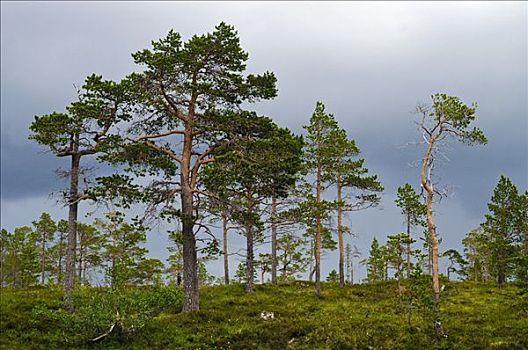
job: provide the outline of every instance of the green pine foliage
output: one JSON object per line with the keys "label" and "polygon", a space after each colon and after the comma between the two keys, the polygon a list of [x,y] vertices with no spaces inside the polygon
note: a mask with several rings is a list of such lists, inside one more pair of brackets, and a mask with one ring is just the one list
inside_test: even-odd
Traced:
{"label": "green pine foliage", "polygon": [[468,233],[462,242],[465,247],[464,251],[467,262],[464,272],[468,279],[476,281],[486,281],[493,280],[500,284],[512,279],[524,285],[528,285],[528,265],[527,261],[528,245],[527,235],[528,229],[528,192],[520,193],[515,185],[506,176],[501,176],[494,190],[488,206],[489,212],[485,217],[485,221],[479,228]]}
{"label": "green pine foliage", "polygon": [[369,256],[366,261],[367,271],[367,282],[377,282],[381,281],[385,279],[385,261],[384,252],[377,239],[374,236],[369,252]]}

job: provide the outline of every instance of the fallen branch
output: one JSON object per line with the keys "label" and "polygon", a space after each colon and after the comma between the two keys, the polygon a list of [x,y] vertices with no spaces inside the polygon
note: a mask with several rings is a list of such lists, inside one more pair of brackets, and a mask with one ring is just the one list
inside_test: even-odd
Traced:
{"label": "fallen branch", "polygon": [[103,338],[107,336],[111,333],[118,322],[119,320],[119,313],[117,310],[116,317],[116,322],[112,324],[108,331],[94,338],[90,339],[89,338],[89,342],[96,342]]}

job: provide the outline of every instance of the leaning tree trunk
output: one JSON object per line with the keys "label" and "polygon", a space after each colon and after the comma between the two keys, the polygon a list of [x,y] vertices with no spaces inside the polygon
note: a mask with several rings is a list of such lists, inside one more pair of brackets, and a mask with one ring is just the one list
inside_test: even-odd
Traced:
{"label": "leaning tree trunk", "polygon": [[344,242],[343,237],[342,214],[343,210],[342,205],[342,190],[341,177],[342,176],[338,175],[337,182],[337,199],[338,203],[337,214],[337,227],[339,247],[339,279],[340,287],[344,289],[345,281],[344,258]]}
{"label": "leaning tree trunk", "polygon": [[422,186],[426,192],[426,215],[429,239],[431,258],[432,287],[432,291],[434,303],[434,310],[436,315],[435,330],[438,335],[444,335],[443,330],[439,318],[439,303],[440,295],[439,272],[439,245],[436,232],[436,227],[433,221],[433,209],[432,205],[433,201],[433,189],[430,177],[427,173],[432,155],[432,150],[434,145],[435,139],[430,139],[428,145],[427,151],[422,163],[420,177]]}
{"label": "leaning tree trunk", "polygon": [[224,282],[227,286],[229,283],[229,271],[228,252],[228,230],[227,226],[228,224],[227,217],[225,213],[222,213],[223,229],[223,251],[224,275]]}
{"label": "leaning tree trunk", "polygon": [[75,274],[75,257],[76,249],[77,227],[78,205],[78,182],[79,178],[80,156],[76,151],[79,146],[74,146],[75,150],[72,156],[70,179],[69,209],[68,222],[68,232],[66,258],[66,275],[64,289],[64,298],[65,308],[71,312],[74,308],[73,301],[73,293]]}
{"label": "leaning tree trunk", "polygon": [[275,193],[273,190],[271,201],[271,246],[272,244],[271,251],[272,258],[271,271],[271,280],[272,284],[277,284],[277,234],[276,211],[276,198]]}

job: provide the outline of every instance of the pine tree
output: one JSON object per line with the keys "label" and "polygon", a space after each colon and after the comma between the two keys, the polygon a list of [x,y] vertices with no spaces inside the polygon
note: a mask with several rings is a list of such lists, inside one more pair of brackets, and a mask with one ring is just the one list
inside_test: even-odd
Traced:
{"label": "pine tree", "polygon": [[77,223],[78,243],[77,255],[78,263],[77,268],[78,280],[82,285],[89,284],[89,279],[87,276],[88,269],[94,269],[101,266],[103,261],[102,252],[103,248],[106,243],[106,237],[99,232],[95,226],[83,223]]}
{"label": "pine tree", "polygon": [[339,281],[339,276],[336,270],[334,268],[329,274],[326,279],[327,282],[332,283],[338,283]]}
{"label": "pine tree", "polygon": [[10,252],[9,250],[10,246],[10,242],[11,234],[5,229],[1,229],[0,232],[0,287],[7,286],[6,276],[7,278],[7,266],[8,256]]}
{"label": "pine tree", "polygon": [[14,235],[13,246],[17,245],[18,254],[17,258],[18,262],[18,277],[14,279],[19,281],[19,287],[27,287],[37,283],[37,276],[40,270],[38,246],[37,248],[36,241],[37,236],[30,227],[24,226],[14,229]]}
{"label": "pine tree", "polygon": [[439,309],[438,305],[440,297],[439,268],[438,262],[439,256],[439,244],[436,229],[433,218],[433,197],[438,193],[433,185],[433,165],[441,146],[450,138],[466,144],[486,144],[487,140],[483,132],[477,128],[470,129],[470,124],[475,120],[476,103],[469,106],[465,105],[458,97],[451,96],[444,94],[434,94],[432,98],[432,106],[419,106],[417,112],[421,115],[421,119],[418,123],[421,132],[426,144],[426,150],[421,163],[420,174],[421,185],[425,192],[426,202],[426,218],[432,262],[432,292],[437,319],[435,323],[435,330],[438,335],[444,335],[439,316]]}
{"label": "pine tree", "polygon": [[480,227],[466,234],[466,236],[462,241],[464,248],[464,253],[467,264],[463,273],[467,279],[477,282],[489,281],[491,277],[490,273],[491,267],[491,263],[490,258],[491,256],[488,243],[488,239],[481,227]]}
{"label": "pine tree", "polygon": [[169,281],[174,284],[181,285],[183,277],[183,255],[182,240],[181,231],[175,230],[177,231],[169,231],[169,239],[171,243],[168,247],[169,252],[171,253],[167,259],[167,264],[168,264],[166,272],[169,274]]}
{"label": "pine tree", "polygon": [[[243,104],[274,98],[277,92],[275,75],[269,72],[258,75],[245,73],[248,54],[242,50],[239,37],[234,28],[222,22],[210,33],[194,36],[184,42],[179,33],[171,30],[166,37],[152,42],[152,47],[133,53],[134,62],[143,67],[141,72],[131,74],[127,79],[137,112],[134,116],[132,126],[115,140],[120,149],[105,159],[111,162],[129,164],[132,176],[124,175],[103,178],[99,181],[106,189],[103,193],[127,197],[127,202],[138,201],[148,202],[151,215],[162,212],[163,216],[181,220],[183,242],[184,288],[183,312],[199,311],[198,248],[197,233],[198,221],[204,214],[196,211],[203,197],[201,174],[202,166],[215,162],[214,152],[240,138],[259,138],[259,131],[265,119],[242,109]],[[147,172],[154,179],[145,186],[144,176]],[[115,191],[115,183],[121,184],[121,191]]]}
{"label": "pine tree", "polygon": [[151,285],[156,283],[161,282],[161,278],[162,274],[165,269],[164,265],[159,259],[151,258],[147,258],[139,261],[137,265],[133,280],[135,284],[146,285]]}
{"label": "pine tree", "polygon": [[321,102],[317,102],[314,112],[308,125],[304,126],[308,134],[306,138],[305,155],[305,162],[309,173],[315,177],[315,182],[305,184],[308,190],[303,203],[299,204],[300,210],[307,224],[311,224],[306,232],[313,233],[314,241],[315,275],[315,293],[318,298],[321,294],[321,259],[322,243],[324,235],[331,235],[329,228],[324,226],[325,220],[328,220],[335,203],[330,202],[322,198],[323,192],[328,185],[328,175],[331,171],[337,151],[335,146],[335,142],[340,132],[336,121],[333,115],[325,112],[325,105]]}
{"label": "pine tree", "polygon": [[283,198],[289,194],[288,190],[294,183],[301,159],[302,139],[291,134],[290,130],[279,128],[269,121],[266,127],[262,126],[262,132],[259,139],[251,140],[240,140],[214,154],[218,161],[206,166],[203,171],[203,175],[205,187],[216,197],[225,201],[229,200],[229,205],[224,207],[229,211],[231,220],[240,225],[246,238],[246,261],[247,265],[246,291],[250,293],[253,289],[253,282],[250,277],[254,272],[254,244],[263,239],[264,227],[262,208],[268,198]]}
{"label": "pine tree", "polygon": [[402,289],[401,282],[402,278],[404,269],[409,269],[405,266],[407,261],[403,258],[405,253],[412,254],[411,252],[406,249],[415,241],[408,237],[408,233],[401,233],[396,235],[389,235],[386,246],[385,254],[385,258],[392,268],[396,270],[395,274],[398,284],[398,291],[400,294]]}
{"label": "pine tree", "polygon": [[514,258],[514,273],[518,282],[519,282],[523,285],[525,289],[528,288],[528,191],[525,191],[524,194],[518,196],[515,225],[515,232],[516,252]]}
{"label": "pine tree", "polygon": [[54,236],[57,229],[56,224],[48,213],[42,213],[38,220],[32,222],[35,229],[34,231],[36,239],[36,243],[39,245],[39,249],[41,273],[40,284],[44,285],[45,281],[46,273],[49,269],[49,258],[47,255],[48,251],[48,247],[53,240],[54,240]]}
{"label": "pine tree", "polygon": [[[448,280],[450,280],[451,274],[452,272],[460,275],[464,270],[464,266],[468,263],[463,259],[462,255],[456,250],[454,249],[449,249],[442,254],[442,257],[446,257],[449,261],[450,263],[448,267],[447,268],[447,276]],[[458,268],[454,267],[458,265]]]}
{"label": "pine tree", "polygon": [[111,285],[118,288],[120,286],[132,282],[136,275],[137,270],[137,266],[144,257],[147,252],[146,248],[139,246],[146,241],[146,228],[138,221],[134,219],[132,222],[126,222],[123,213],[113,211],[106,214],[106,220],[98,219],[95,222],[95,226],[105,235],[104,258],[108,265],[107,269]]}
{"label": "pine tree", "polygon": [[522,203],[522,197],[520,196],[516,187],[507,177],[501,176],[488,205],[489,212],[486,216],[486,220],[482,227],[488,238],[488,242],[490,249],[491,272],[494,279],[500,284],[504,284],[514,271],[515,249],[515,240],[518,235],[518,223],[523,220],[518,218],[520,214],[520,208],[519,204]]}
{"label": "pine tree", "polygon": [[[397,189],[397,197],[395,201],[396,205],[400,208],[405,218],[406,228],[406,232],[410,240],[411,238],[411,231],[414,226],[421,226],[425,225],[426,206],[421,201],[419,196],[410,184],[407,183]],[[406,264],[406,277],[409,278],[412,269],[411,260],[411,245],[409,244],[406,250],[407,261]]]}
{"label": "pine tree", "polygon": [[57,284],[62,284],[64,275],[64,264],[66,253],[66,240],[68,232],[68,220],[59,220],[57,223],[57,238],[53,245],[50,248],[49,252],[52,259],[53,260],[52,265],[53,275]]}
{"label": "pine tree", "polygon": [[[380,198],[377,193],[383,191],[383,188],[378,180],[376,175],[367,175],[368,171],[364,166],[364,159],[358,158],[360,151],[356,145],[354,140],[348,138],[345,129],[338,129],[334,136],[334,149],[335,155],[329,171],[325,174],[324,179],[330,183],[335,183],[337,194],[336,202],[337,216],[337,230],[339,246],[339,277],[340,287],[343,288],[345,281],[345,274],[344,233],[349,231],[343,224],[343,216],[345,212],[350,211],[368,208],[379,204]],[[348,199],[344,192],[348,190],[353,192],[353,199]]]}
{"label": "pine tree", "polygon": [[308,266],[310,258],[313,254],[306,249],[304,239],[297,237],[292,232],[285,232],[277,239],[277,248],[278,268],[280,272],[279,280],[284,282],[295,276],[295,274],[305,272]]}
{"label": "pine tree", "polygon": [[369,256],[366,261],[367,267],[367,280],[370,282],[377,282],[385,279],[385,260],[384,253],[382,248],[379,244],[378,240],[374,237],[372,241],[371,246],[369,252]]}
{"label": "pine tree", "polygon": [[58,157],[68,157],[72,162],[68,173],[70,182],[69,189],[65,192],[64,197],[69,207],[68,222],[69,226],[68,230],[66,260],[66,277],[64,283],[64,301],[67,309],[73,312],[73,292],[75,273],[75,253],[76,247],[78,206],[81,201],[91,197],[88,193],[88,189],[79,189],[79,181],[81,174],[81,160],[86,156],[98,154],[108,147],[109,133],[111,127],[121,120],[127,119],[129,111],[124,104],[128,96],[124,84],[105,80],[95,74],[86,78],[79,95],[79,99],[69,105],[64,113],[55,112],[41,116],[36,116],[30,127],[32,133],[29,138],[46,147]]}

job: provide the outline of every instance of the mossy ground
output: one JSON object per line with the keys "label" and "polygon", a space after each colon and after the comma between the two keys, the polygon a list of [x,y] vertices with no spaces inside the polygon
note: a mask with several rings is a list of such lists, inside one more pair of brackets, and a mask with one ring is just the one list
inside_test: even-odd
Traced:
{"label": "mossy ground", "polygon": [[[128,337],[113,335],[96,344],[66,345],[60,335],[68,331],[48,322],[34,319],[34,307],[59,308],[61,303],[60,289],[42,288],[18,291],[3,289],[1,293],[0,349],[46,349],[83,347],[97,349],[528,349],[528,296],[513,284],[501,287],[489,284],[476,284],[468,282],[449,282],[442,294],[441,312],[444,329],[449,337],[439,340],[434,334],[430,317],[420,308],[414,309],[409,328],[406,302],[397,296],[395,282],[347,286],[344,290],[333,284],[323,284],[323,294],[319,299],[314,296],[313,285],[305,282],[296,282],[288,285],[257,285],[254,293],[246,294],[242,285],[204,287],[201,291],[201,311],[191,314],[178,313],[175,305],[158,314],[140,332]],[[274,318],[266,321],[259,316],[262,311],[273,312]],[[94,288],[90,290],[84,289],[83,293],[90,294],[103,292]]]}

